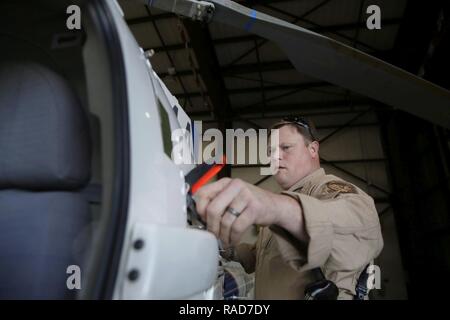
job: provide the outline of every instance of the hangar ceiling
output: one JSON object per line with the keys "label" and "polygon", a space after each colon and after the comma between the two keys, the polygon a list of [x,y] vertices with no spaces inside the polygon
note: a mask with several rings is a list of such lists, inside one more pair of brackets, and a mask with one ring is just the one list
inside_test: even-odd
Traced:
{"label": "hangar ceiling", "polygon": [[[219,103],[226,107],[226,118],[230,120],[242,118],[251,118],[258,119],[281,114],[296,112],[300,109],[320,111],[324,108],[333,109],[354,104],[366,104],[369,100],[322,81],[305,76],[295,70],[283,52],[271,42],[251,34],[215,23],[205,27],[169,13],[147,8],[141,4],[131,1],[121,1],[126,15],[126,20],[141,46],[146,50],[153,50],[154,54],[151,61],[155,70],[193,118],[204,119],[216,119],[222,111],[217,111]],[[322,0],[292,1],[268,0],[250,1],[239,1],[239,3],[314,31],[381,58],[388,56],[393,49],[407,1],[362,1],[358,0],[344,1]],[[378,4],[382,9],[382,30],[371,31],[366,28],[366,20],[368,16],[365,11],[369,4]],[[209,77],[204,74],[203,69],[209,69],[213,74]],[[220,98],[214,95],[220,94]]]}

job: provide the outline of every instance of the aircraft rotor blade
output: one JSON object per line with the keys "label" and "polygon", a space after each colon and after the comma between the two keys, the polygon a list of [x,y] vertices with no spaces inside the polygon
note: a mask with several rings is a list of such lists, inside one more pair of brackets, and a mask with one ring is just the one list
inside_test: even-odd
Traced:
{"label": "aircraft rotor blade", "polygon": [[331,39],[305,29],[238,4],[228,0],[208,0],[216,6],[212,22],[218,22],[246,30],[277,43],[286,54],[299,72],[310,76],[342,87],[428,120],[450,129],[450,92],[434,84],[367,54]]}
{"label": "aircraft rotor blade", "polygon": [[[217,22],[248,31],[274,42],[284,51],[297,70],[306,75],[334,84],[383,103],[410,113],[446,128],[450,128],[450,92],[426,80],[351,47],[329,38],[290,23],[246,7],[229,0],[207,0],[215,6],[212,18],[208,17],[208,21]],[[169,0],[163,2],[174,2]]]}

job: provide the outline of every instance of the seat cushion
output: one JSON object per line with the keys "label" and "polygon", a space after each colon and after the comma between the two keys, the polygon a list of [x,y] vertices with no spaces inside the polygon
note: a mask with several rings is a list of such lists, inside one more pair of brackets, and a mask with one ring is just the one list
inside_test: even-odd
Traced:
{"label": "seat cushion", "polygon": [[88,120],[76,96],[67,83],[62,77],[47,67],[30,62],[8,62],[0,65],[0,189],[55,190],[71,190],[83,187],[89,181],[91,156]]}
{"label": "seat cushion", "polygon": [[77,264],[81,269],[81,285],[83,289],[83,267],[89,241],[88,231],[90,220],[89,205],[80,194],[68,192],[31,192],[16,190],[2,190],[0,194],[0,299],[68,299],[74,297],[77,290],[69,290],[66,285],[67,278],[71,275],[66,273],[68,266]]}

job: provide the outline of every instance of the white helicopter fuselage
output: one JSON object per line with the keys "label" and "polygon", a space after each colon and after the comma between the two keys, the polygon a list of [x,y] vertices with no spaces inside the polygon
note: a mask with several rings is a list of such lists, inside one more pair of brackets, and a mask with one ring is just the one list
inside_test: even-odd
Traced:
{"label": "white helicopter fuselage", "polygon": [[[191,228],[187,225],[186,196],[187,192],[184,176],[194,165],[176,165],[162,143],[164,139],[162,127],[170,125],[170,132],[176,129],[191,126],[190,120],[177,101],[154,72],[151,65],[126,24],[121,10],[116,1],[108,1],[119,36],[126,72],[126,82],[129,109],[130,149],[131,168],[130,173],[130,188],[127,225],[119,271],[117,275],[114,295],[115,299],[194,299],[213,298],[218,295],[213,289],[217,278],[218,260],[218,252],[217,241],[211,233]],[[128,276],[131,269],[139,272],[139,278],[131,281]],[[133,245],[137,240],[144,244],[138,251]],[[172,147],[179,143],[186,143],[186,140],[172,141]],[[175,115],[174,106],[178,109]]]}

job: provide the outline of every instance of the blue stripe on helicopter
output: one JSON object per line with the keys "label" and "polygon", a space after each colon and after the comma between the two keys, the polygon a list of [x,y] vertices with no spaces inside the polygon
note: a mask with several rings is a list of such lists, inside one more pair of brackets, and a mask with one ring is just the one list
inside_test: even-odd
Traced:
{"label": "blue stripe on helicopter", "polygon": [[246,31],[249,31],[253,26],[257,15],[256,10],[252,10],[250,13],[250,20],[246,22],[245,26],[244,27]]}

